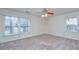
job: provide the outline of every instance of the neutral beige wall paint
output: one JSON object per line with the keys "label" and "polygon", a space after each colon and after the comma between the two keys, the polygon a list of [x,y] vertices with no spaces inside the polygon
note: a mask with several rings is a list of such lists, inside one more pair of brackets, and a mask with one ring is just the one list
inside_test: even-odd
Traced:
{"label": "neutral beige wall paint", "polygon": [[58,36],[69,38],[75,39],[79,40],[79,33],[73,33],[65,32],[65,19],[68,17],[79,17],[79,12],[76,12],[72,13],[64,14],[56,16],[48,17],[46,23],[47,28],[46,33]]}

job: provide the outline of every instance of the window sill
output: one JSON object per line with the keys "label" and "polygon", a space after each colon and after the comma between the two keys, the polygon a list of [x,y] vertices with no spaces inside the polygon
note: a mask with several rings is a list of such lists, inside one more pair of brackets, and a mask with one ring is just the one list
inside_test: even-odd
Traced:
{"label": "window sill", "polygon": [[7,37],[8,36],[15,36],[23,34],[28,34],[30,32],[21,32],[23,33],[13,34],[4,34],[3,36]]}

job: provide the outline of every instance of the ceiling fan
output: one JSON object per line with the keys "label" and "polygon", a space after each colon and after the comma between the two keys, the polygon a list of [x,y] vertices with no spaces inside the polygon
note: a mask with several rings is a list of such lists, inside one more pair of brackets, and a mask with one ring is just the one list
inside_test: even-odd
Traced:
{"label": "ceiling fan", "polygon": [[42,12],[42,16],[41,14],[42,17],[47,17],[55,14],[48,9],[49,8],[44,8]]}

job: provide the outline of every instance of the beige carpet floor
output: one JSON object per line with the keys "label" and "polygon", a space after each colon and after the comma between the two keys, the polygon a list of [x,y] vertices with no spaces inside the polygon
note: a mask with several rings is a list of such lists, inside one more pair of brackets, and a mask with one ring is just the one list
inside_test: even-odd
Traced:
{"label": "beige carpet floor", "polygon": [[46,34],[42,35],[41,35],[33,37],[23,39],[19,40],[12,41],[0,44],[0,50],[79,50],[79,41],[78,40],[74,40],[65,38],[58,37]]}

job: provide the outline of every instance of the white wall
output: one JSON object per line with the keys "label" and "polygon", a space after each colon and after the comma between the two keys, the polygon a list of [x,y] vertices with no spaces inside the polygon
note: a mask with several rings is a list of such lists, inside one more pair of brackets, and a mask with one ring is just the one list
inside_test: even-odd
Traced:
{"label": "white wall", "polygon": [[[45,18],[43,18],[36,16],[26,14],[17,12],[15,11],[8,10],[0,9],[0,43],[1,43],[5,42],[19,39],[33,36],[38,35],[45,33],[46,33],[58,36],[70,38],[79,40],[79,33],[69,33],[64,31],[65,29],[65,22],[64,22],[66,17],[74,17],[75,15],[75,17],[79,15],[79,12],[70,13],[68,14],[64,14],[56,16],[49,17]],[[25,33],[17,35],[9,36],[5,36],[1,35],[4,33],[2,33],[3,29],[2,30],[3,23],[2,23],[4,20],[2,16],[4,15],[8,15],[20,17],[28,17],[31,21],[31,28],[29,33]]]}
{"label": "white wall", "polygon": [[[43,24],[44,24],[41,17],[30,15],[25,14],[13,11],[9,10],[0,9],[0,43],[1,43],[5,42],[19,39],[33,36],[42,34],[43,32]],[[1,23],[5,20],[1,18],[3,17],[1,16],[6,15],[14,16],[23,17],[21,16],[26,17],[28,17],[30,19],[31,23],[31,28],[29,33],[25,33],[18,35],[7,36],[3,36],[2,34],[3,28],[2,30],[3,23]]]}
{"label": "white wall", "polygon": [[61,15],[49,17],[46,19],[46,26],[47,28],[46,33],[58,36],[69,38],[75,39],[79,40],[79,33],[73,33],[65,32],[65,19],[68,17],[79,17],[79,12],[75,12],[73,13],[63,14]]}

